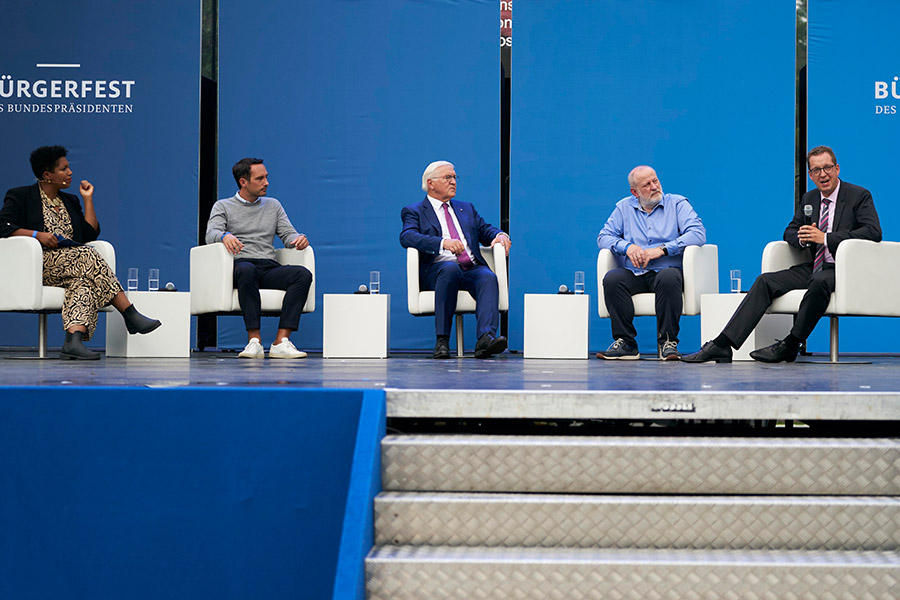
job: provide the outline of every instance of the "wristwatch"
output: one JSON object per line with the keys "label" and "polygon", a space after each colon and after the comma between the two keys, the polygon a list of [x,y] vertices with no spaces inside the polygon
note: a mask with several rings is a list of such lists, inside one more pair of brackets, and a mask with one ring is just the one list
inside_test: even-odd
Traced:
{"label": "wristwatch", "polygon": [[667,247],[664,245],[662,245],[658,248],[662,250],[664,256],[668,256],[668,254]]}

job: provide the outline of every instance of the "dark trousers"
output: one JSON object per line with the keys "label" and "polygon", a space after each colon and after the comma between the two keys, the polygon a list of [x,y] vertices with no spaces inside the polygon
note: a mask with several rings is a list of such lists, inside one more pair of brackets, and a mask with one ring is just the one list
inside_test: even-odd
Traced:
{"label": "dark trousers", "polygon": [[610,316],[613,340],[621,338],[632,345],[636,345],[635,337],[637,332],[633,325],[634,313],[633,295],[641,293],[655,293],[655,306],[658,342],[669,340],[678,342],[679,323],[683,308],[683,270],[674,266],[638,275],[625,268],[612,269],[604,276],[603,287],[606,306]]}
{"label": "dark trousers", "polygon": [[790,333],[801,340],[805,340],[826,311],[831,295],[835,288],[835,276],[834,265],[826,263],[821,271],[813,273],[812,264],[797,265],[785,270],[763,274],[758,277],[722,332],[736,349],[741,347],[774,300],[792,290],[806,288],[807,292],[801,301],[794,325]]}
{"label": "dark trousers", "polygon": [[436,261],[427,269],[422,285],[422,290],[435,290],[435,327],[437,336],[449,336],[452,320],[457,303],[457,295],[460,290],[468,291],[475,298],[476,304],[477,338],[488,332],[495,336],[499,322],[499,289],[496,275],[488,266],[478,265],[467,271],[463,270],[457,261]]}
{"label": "dark trousers", "polygon": [[295,331],[298,329],[300,316],[307,299],[312,281],[312,274],[305,267],[294,265],[283,265],[272,259],[235,259],[234,264],[234,284],[237,289],[246,329],[260,329],[261,305],[259,289],[278,289],[286,292],[283,300],[279,328]]}

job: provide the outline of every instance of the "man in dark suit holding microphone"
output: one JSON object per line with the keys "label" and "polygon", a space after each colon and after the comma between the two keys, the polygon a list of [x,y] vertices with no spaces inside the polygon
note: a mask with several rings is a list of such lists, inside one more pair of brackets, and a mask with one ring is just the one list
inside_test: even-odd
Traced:
{"label": "man in dark suit holding microphone", "polygon": [[760,275],[720,335],[704,345],[698,352],[681,357],[683,362],[731,362],[733,348],[740,348],[758,323],[774,299],[794,289],[807,289],[799,308],[793,328],[784,339],[749,354],[756,360],[770,363],[795,361],[801,343],[806,339],[825,312],[835,287],[834,257],[840,244],[846,239],[864,239],[879,242],[882,238],[879,219],[869,190],[839,180],[840,169],[832,149],[826,146],[818,146],[809,152],[807,159],[810,178],[817,188],[804,195],[782,238],[792,246],[806,251],[808,261],[785,270]]}
{"label": "man in dark suit holding microphone", "polygon": [[458,178],[453,164],[445,161],[436,161],[427,166],[422,177],[422,190],[428,194],[424,200],[401,209],[403,227],[399,237],[403,248],[416,248],[419,252],[420,281],[423,290],[435,290],[435,326],[437,339],[433,355],[437,359],[450,358],[449,343],[450,330],[459,290],[469,291],[476,300],[477,340],[475,351],[475,358],[486,358],[504,351],[507,346],[506,337],[496,335],[499,322],[499,291],[497,279],[481,255],[480,245],[503,245],[508,256],[511,241],[507,234],[483,220],[472,204],[452,199],[456,196]]}

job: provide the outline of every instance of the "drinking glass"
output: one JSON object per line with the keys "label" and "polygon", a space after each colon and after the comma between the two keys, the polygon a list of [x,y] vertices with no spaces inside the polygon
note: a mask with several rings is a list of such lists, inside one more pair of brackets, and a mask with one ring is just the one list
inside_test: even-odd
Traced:
{"label": "drinking glass", "polygon": [[159,269],[155,268],[149,269],[148,287],[149,291],[158,291],[159,287]]}
{"label": "drinking glass", "polygon": [[584,294],[584,282],[585,273],[582,271],[575,271],[574,290],[574,294]]}
{"label": "drinking glass", "polygon": [[730,281],[731,289],[730,287],[732,293],[741,293],[741,271],[736,269],[730,271]]}
{"label": "drinking glass", "polygon": [[138,268],[128,268],[127,289],[129,291],[136,291],[138,288]]}
{"label": "drinking glass", "polygon": [[370,271],[370,275],[369,278],[370,282],[369,286],[369,290],[371,294],[379,294],[380,290],[380,271]]}

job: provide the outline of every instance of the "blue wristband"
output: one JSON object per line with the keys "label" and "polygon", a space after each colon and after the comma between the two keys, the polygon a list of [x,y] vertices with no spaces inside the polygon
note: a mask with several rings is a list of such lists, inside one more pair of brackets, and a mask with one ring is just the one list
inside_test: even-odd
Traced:
{"label": "blue wristband", "polygon": [[31,237],[36,239],[38,231],[34,230]]}

